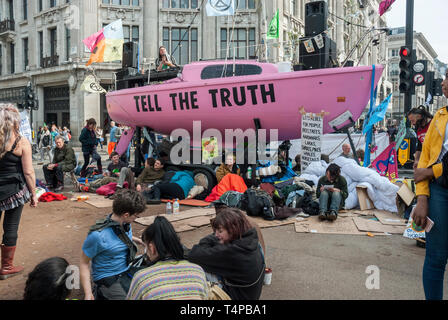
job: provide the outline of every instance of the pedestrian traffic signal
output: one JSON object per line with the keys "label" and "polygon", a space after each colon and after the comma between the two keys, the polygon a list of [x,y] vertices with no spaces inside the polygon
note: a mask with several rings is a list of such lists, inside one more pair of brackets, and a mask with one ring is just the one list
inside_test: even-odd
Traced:
{"label": "pedestrian traffic signal", "polygon": [[400,82],[399,89],[401,93],[406,93],[411,91],[413,87],[413,82],[412,75],[413,77],[412,67],[413,63],[412,62],[412,51],[408,47],[404,46],[400,50],[400,57],[401,59],[399,64],[400,70]]}

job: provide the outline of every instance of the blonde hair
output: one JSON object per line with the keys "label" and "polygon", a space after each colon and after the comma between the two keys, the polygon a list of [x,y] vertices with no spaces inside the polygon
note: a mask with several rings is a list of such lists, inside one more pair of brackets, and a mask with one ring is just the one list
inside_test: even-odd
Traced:
{"label": "blonde hair", "polygon": [[14,132],[17,136],[19,135],[20,121],[20,115],[18,109],[12,104],[0,103],[0,160],[7,153],[6,149],[6,145],[10,140]]}

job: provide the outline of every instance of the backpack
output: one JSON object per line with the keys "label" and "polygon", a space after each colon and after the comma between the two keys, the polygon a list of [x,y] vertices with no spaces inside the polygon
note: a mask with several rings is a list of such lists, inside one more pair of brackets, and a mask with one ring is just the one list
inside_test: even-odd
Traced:
{"label": "backpack", "polygon": [[275,220],[274,205],[273,201],[266,192],[260,189],[248,189],[244,194],[241,203],[241,209],[246,211],[249,216],[258,216],[262,217],[266,220]]}
{"label": "backpack", "polygon": [[46,136],[43,136],[42,140],[42,144],[45,148],[46,147],[50,145],[50,137],[49,135],[45,135]]}

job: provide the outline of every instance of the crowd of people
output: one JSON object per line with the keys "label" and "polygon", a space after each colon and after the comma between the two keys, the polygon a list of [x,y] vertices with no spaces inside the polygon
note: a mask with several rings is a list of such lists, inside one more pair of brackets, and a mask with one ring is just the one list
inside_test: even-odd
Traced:
{"label": "crowd of people", "polygon": [[[81,176],[86,176],[92,161],[97,163],[97,179],[82,185],[76,181],[78,190],[94,192],[112,183],[116,185],[111,214],[91,227],[82,247],[80,268],[81,282],[85,299],[116,300],[211,299],[211,284],[217,284],[232,300],[258,300],[261,295],[266,265],[264,240],[258,227],[242,209],[216,204],[216,218],[211,220],[212,232],[190,248],[183,245],[170,222],[160,215],[143,232],[140,239],[133,234],[132,223],[147,209],[147,204],[164,199],[184,199],[192,197],[191,192],[196,184],[195,178],[190,171],[167,171],[165,160],[148,157],[143,168],[130,168],[126,158],[121,158],[116,149],[122,131],[111,122],[111,136],[108,147],[111,162],[103,173],[101,157],[97,153],[98,144],[102,145],[102,130],[97,128],[95,119],[89,119],[79,137],[84,159]],[[412,109],[407,115],[417,134],[417,146],[414,169],[417,199],[413,219],[418,226],[425,228],[429,218],[433,220],[436,227],[426,234],[426,255],[423,270],[423,285],[427,299],[442,299],[445,266],[448,259],[447,220],[445,208],[448,204],[448,113],[446,106],[431,115],[424,106]],[[36,183],[30,143],[19,134],[20,116],[16,106],[0,104],[0,216],[4,217],[1,250],[0,281],[23,272],[23,267],[14,264],[20,219],[25,203],[37,208]],[[64,173],[73,171],[77,165],[75,153],[70,145],[70,131],[65,127],[61,130],[54,126],[50,130],[45,126],[38,133],[39,146],[51,150],[50,163],[42,166],[47,185],[56,191],[63,190]],[[24,299],[66,299],[71,294],[66,285],[68,261],[55,257],[39,263],[27,278]],[[331,163],[318,182],[315,193],[319,208],[319,220],[335,221],[348,196],[347,183],[338,165]],[[243,165],[238,165],[234,154],[230,153],[225,156],[225,162],[216,169],[216,179],[220,185],[234,176],[248,182],[250,170]],[[296,156],[294,169],[285,149],[281,146],[278,151],[277,163],[263,169],[270,176],[277,178],[300,169],[300,156]],[[359,157],[359,152],[354,155],[349,144],[343,144],[340,156],[348,158]],[[448,84],[446,79],[443,83],[443,92],[448,98]],[[396,126],[389,130],[390,135],[396,135]],[[137,257],[138,245],[145,252]]]}

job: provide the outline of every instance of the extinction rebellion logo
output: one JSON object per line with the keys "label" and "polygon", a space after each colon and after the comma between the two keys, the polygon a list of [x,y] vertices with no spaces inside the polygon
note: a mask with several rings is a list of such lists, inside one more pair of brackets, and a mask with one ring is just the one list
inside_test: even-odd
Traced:
{"label": "extinction rebellion logo", "polygon": [[219,11],[227,11],[232,5],[232,1],[234,0],[211,0],[210,3],[211,7],[216,10]]}

